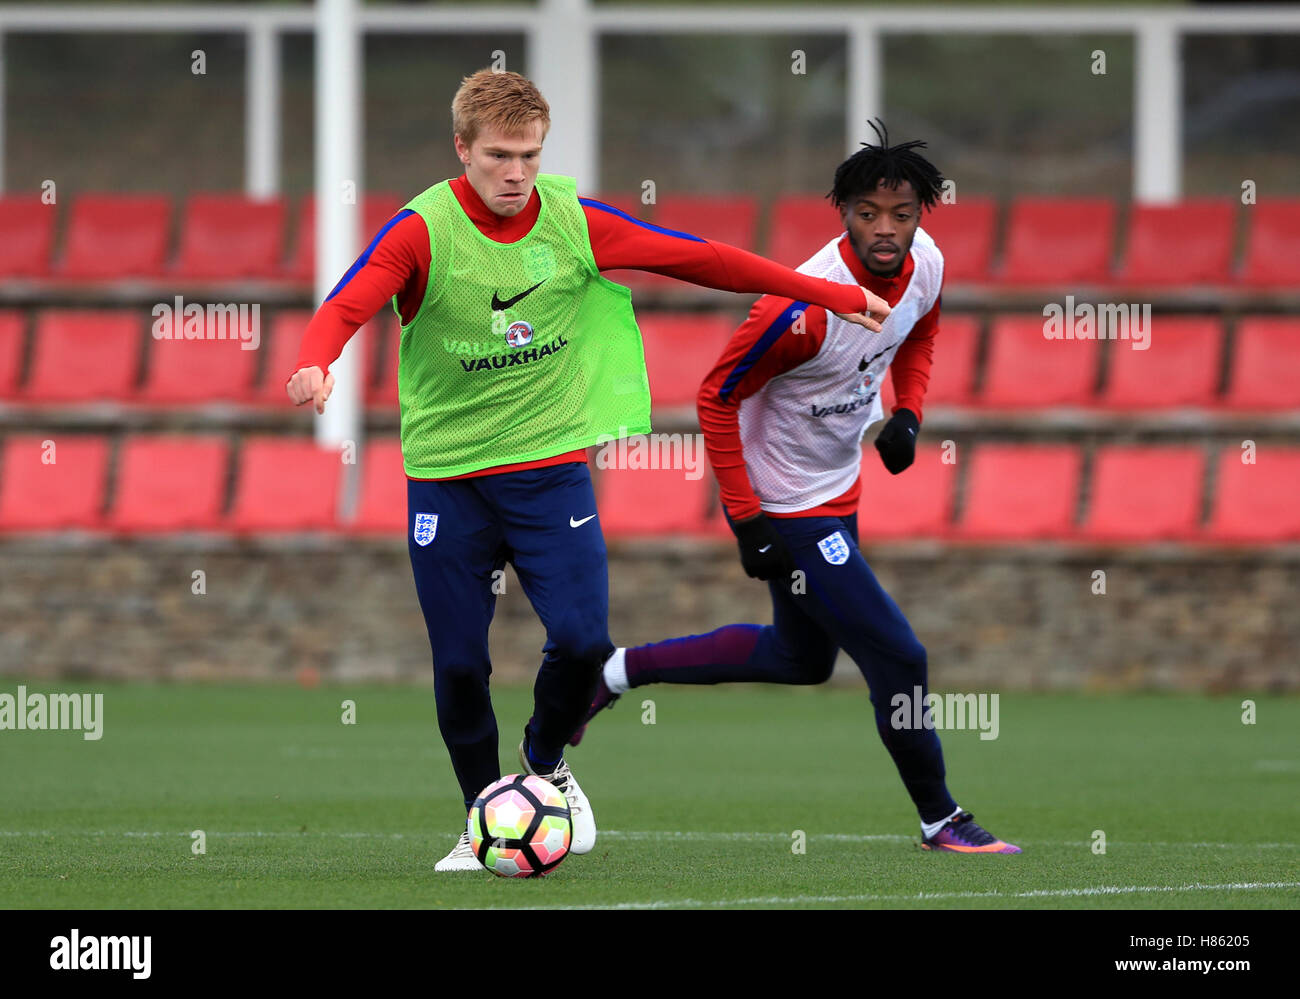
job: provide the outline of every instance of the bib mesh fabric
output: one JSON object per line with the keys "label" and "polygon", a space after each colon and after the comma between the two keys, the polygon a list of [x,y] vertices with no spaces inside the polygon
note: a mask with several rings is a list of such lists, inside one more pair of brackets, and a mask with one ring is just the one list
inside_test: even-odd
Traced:
{"label": "bib mesh fabric", "polygon": [[496,243],[482,234],[465,214],[446,180],[428,189],[406,205],[425,219],[430,234],[431,262],[425,297],[417,314],[401,331],[398,381],[403,455],[407,475],[418,478],[446,477],[497,465],[543,458],[650,429],[650,401],[643,349],[627,289],[601,277],[594,262],[585,220],[572,178],[541,174],[536,180],[542,208],[531,232],[515,244]]}

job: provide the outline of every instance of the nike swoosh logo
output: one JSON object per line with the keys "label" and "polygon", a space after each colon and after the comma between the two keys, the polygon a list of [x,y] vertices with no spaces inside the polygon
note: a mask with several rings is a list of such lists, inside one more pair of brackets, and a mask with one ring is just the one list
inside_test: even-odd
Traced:
{"label": "nike swoosh logo", "polygon": [[757,550],[760,553],[765,553],[771,549],[773,545],[769,544]]}
{"label": "nike swoosh logo", "polygon": [[859,366],[859,371],[865,371],[867,367],[890,348],[887,348],[879,352],[869,359],[866,359],[864,354]]}
{"label": "nike swoosh logo", "polygon": [[495,292],[492,294],[491,307],[493,311],[502,311],[516,304],[543,284],[545,279],[515,296],[503,301],[499,299]]}
{"label": "nike swoosh logo", "polygon": [[571,528],[576,528],[581,526],[594,518],[596,515],[592,514],[580,520],[575,520],[571,515],[569,524]]}

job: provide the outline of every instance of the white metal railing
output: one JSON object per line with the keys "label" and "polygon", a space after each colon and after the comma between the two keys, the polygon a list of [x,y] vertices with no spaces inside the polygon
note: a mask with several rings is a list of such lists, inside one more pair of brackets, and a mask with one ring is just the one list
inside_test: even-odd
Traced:
{"label": "white metal railing", "polygon": [[[499,32],[525,35],[529,72],[556,106],[566,110],[553,124],[547,168],[576,176],[585,192],[598,184],[598,38],[609,34],[718,33],[741,34],[844,34],[848,44],[845,114],[845,151],[853,150],[864,120],[883,111],[882,36],[890,34],[999,33],[1128,33],[1136,40],[1134,112],[1134,197],[1146,201],[1171,201],[1181,194],[1181,37],[1193,33],[1300,33],[1300,6],[1030,8],[1014,7],[857,7],[832,5],[744,9],[734,6],[592,6],[585,0],[541,0],[535,5],[491,5],[371,6],[358,8],[354,18],[361,32]],[[279,186],[279,36],[285,32],[315,30],[317,11],[312,7],[202,6],[198,7],[90,6],[47,7],[36,4],[0,5],[0,191],[4,181],[3,47],[8,36],[25,31],[115,32],[232,31],[248,37],[245,187],[253,196],[273,193]]]}

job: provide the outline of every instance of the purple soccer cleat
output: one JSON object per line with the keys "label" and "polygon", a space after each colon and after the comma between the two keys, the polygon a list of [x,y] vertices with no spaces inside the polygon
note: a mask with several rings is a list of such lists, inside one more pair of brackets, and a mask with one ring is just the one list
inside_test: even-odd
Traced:
{"label": "purple soccer cleat", "polygon": [[610,706],[617,701],[620,695],[611,693],[606,683],[603,674],[599,678],[595,696],[592,703],[584,716],[581,724],[569,740],[569,745],[577,747],[584,736],[587,725],[600,710]]}
{"label": "purple soccer cleat", "polygon": [[920,849],[964,853],[984,853],[1017,854],[1022,852],[1020,847],[1002,841],[975,823],[972,813],[963,811],[951,819],[933,836],[922,841]]}

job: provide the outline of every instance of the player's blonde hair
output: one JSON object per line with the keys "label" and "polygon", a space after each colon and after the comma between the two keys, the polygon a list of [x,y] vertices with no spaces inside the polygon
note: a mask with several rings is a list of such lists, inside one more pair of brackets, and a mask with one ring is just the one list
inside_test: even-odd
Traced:
{"label": "player's blonde hair", "polygon": [[541,122],[543,139],[550,127],[549,104],[533,83],[519,73],[482,69],[465,78],[452,101],[453,133],[460,136],[466,145],[471,145],[484,129],[494,128],[510,136],[521,136],[533,122]]}

